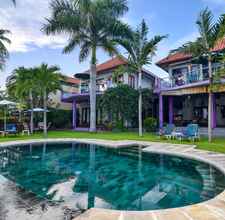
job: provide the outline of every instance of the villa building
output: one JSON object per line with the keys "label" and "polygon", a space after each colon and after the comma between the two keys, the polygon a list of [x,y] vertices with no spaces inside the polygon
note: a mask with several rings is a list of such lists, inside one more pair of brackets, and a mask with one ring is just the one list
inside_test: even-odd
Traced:
{"label": "villa building", "polygon": [[[67,103],[72,103],[73,107],[73,129],[80,130],[85,130],[89,128],[90,118],[89,90],[89,71],[85,71],[87,72],[75,74],[75,77],[80,79],[79,93],[64,92],[62,95],[62,102]],[[115,87],[117,85],[113,81],[113,74],[116,69],[121,66],[126,66],[128,61],[124,58],[115,57],[101,64],[97,65],[97,96],[101,95],[109,88]],[[139,88],[138,87],[138,74],[136,73],[131,74],[125,73],[120,76],[120,82],[128,85],[135,89]],[[157,78],[154,74],[144,69],[143,68],[143,73],[142,82],[143,88],[154,89],[154,85]],[[97,126],[102,125],[107,118],[101,110],[97,108]]]}
{"label": "villa building", "polygon": [[49,99],[51,103],[51,107],[63,110],[71,110],[72,108],[72,104],[70,103],[66,103],[61,101],[62,94],[67,93],[78,93],[79,91],[80,81],[79,79],[71,78],[73,77],[64,76],[64,78],[65,79],[61,80],[61,92],[59,89],[55,94],[51,93]]}
{"label": "villa building", "polygon": [[[162,127],[164,123],[173,123],[177,126],[185,126],[191,122],[199,123],[198,124],[203,127],[207,127],[208,121],[208,91],[209,83],[208,64],[206,59],[202,58],[201,61],[193,58],[190,54],[186,54],[178,52],[171,54],[157,63],[159,67],[168,72],[170,78],[161,80],[157,79],[155,86],[155,91],[159,96],[159,117],[160,127]],[[220,80],[220,85],[217,92],[213,96],[212,108],[213,112],[212,122],[213,128],[220,127],[225,127],[225,78]],[[211,51],[216,54],[225,52],[225,38],[224,40],[219,41],[215,48]],[[214,73],[225,64],[219,63],[217,62],[212,63]]]}

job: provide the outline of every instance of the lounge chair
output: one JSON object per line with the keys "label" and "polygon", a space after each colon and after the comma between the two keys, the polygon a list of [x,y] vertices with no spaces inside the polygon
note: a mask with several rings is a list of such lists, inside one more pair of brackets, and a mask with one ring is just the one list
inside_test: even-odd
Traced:
{"label": "lounge chair", "polygon": [[[38,129],[36,130],[43,130],[44,128],[44,122],[39,122],[38,125]],[[51,127],[52,123],[50,122],[48,122],[47,126],[47,130]]]}
{"label": "lounge chair", "polygon": [[189,124],[182,133],[178,136],[176,137],[181,140],[184,139],[192,140],[193,141],[198,140],[200,139],[199,128],[198,124]]}
{"label": "lounge chair", "polygon": [[8,134],[14,134],[14,135],[18,133],[17,127],[16,124],[8,124],[6,125],[6,129],[5,133]]}
{"label": "lounge chair", "polygon": [[30,131],[29,127],[27,123],[23,123],[23,126],[22,135],[25,135],[25,133],[28,135],[30,135]]}
{"label": "lounge chair", "polygon": [[159,132],[160,134],[160,136],[164,136],[168,139],[171,139],[172,137],[172,133],[175,129],[175,125],[173,124],[167,124],[166,126],[162,128],[163,129]]}

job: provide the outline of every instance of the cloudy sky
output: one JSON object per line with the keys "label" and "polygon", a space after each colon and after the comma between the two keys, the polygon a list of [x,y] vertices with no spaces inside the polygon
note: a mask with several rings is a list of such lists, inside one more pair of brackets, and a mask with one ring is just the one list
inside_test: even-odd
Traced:
{"label": "cloudy sky", "polygon": [[[7,76],[11,73],[13,69],[19,66],[24,66],[28,67],[38,65],[43,62],[51,64],[56,64],[60,66],[63,74],[71,76],[76,72],[84,71],[88,68],[88,62],[79,63],[78,60],[79,47],[69,55],[62,54],[62,49],[67,40],[66,36],[54,36],[48,37],[43,34],[40,30],[46,18],[50,15],[49,4],[50,0],[17,0],[17,6],[15,7],[11,4],[11,0],[0,0],[0,29],[8,29],[12,32],[10,36],[12,44],[8,46],[10,53],[10,58],[5,69],[0,76],[0,86],[4,89],[4,83]],[[225,12],[225,0],[137,0],[129,0],[129,11],[123,19],[134,27],[144,18],[150,26],[150,37],[156,34],[168,34],[169,38],[163,41],[159,46],[157,56],[154,58],[153,63],[167,55],[170,50],[175,48],[187,41],[195,39],[197,35],[197,31],[195,23],[199,11],[207,6],[212,10],[216,17]],[[148,67],[148,69],[161,76],[166,76],[164,72],[154,65]],[[103,51],[98,51],[98,63],[102,62],[108,59],[107,55]]]}

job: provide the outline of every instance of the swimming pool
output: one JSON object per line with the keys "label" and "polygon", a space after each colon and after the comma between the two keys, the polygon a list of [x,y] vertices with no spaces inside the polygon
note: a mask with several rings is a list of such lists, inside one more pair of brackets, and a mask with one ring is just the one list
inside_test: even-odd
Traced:
{"label": "swimming pool", "polygon": [[148,153],[143,153],[138,146],[124,148],[116,150],[94,145],[90,145],[78,143],[50,143],[48,144],[27,145],[15,147],[8,147],[1,150],[0,163],[0,173],[28,191],[35,193],[38,197],[47,198],[54,201],[64,200],[73,205],[84,209],[93,207],[123,210],[150,210],[171,208],[194,204],[205,201],[214,197],[225,189],[225,178],[223,173],[208,164],[193,160],[185,159],[180,157]]}

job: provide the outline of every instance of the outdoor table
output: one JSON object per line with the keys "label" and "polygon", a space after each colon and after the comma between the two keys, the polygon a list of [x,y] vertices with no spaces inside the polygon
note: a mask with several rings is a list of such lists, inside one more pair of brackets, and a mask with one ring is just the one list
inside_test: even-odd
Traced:
{"label": "outdoor table", "polygon": [[180,141],[183,135],[183,133],[181,132],[173,132],[171,133],[172,139],[180,139]]}

